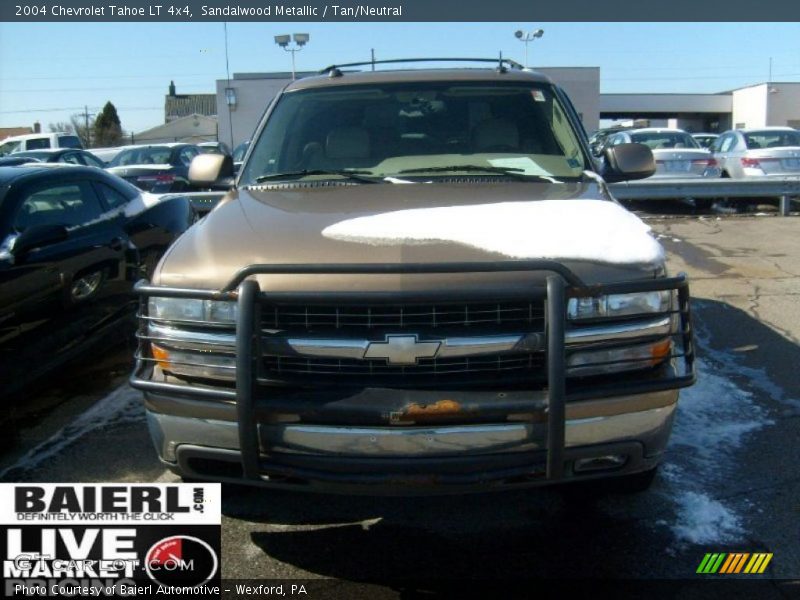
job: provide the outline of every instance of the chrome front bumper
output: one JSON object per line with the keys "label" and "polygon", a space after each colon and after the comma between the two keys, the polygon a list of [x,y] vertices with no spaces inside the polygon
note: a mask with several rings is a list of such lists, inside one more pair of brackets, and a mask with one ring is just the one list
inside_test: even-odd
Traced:
{"label": "chrome front bumper", "polygon": [[[397,466],[424,465],[424,471],[437,461],[459,460],[468,472],[469,462],[492,459],[496,465],[515,464],[519,458],[546,452],[546,423],[507,422],[494,424],[413,426],[403,427],[348,426],[277,423],[258,425],[263,483],[284,487],[279,478],[270,478],[271,465],[280,473],[282,465],[311,460],[381,462],[381,471],[390,475]],[[623,468],[589,473],[593,477],[642,471],[654,467],[660,459],[670,434],[678,396],[677,389],[649,394],[581,402],[582,406],[568,406],[565,433],[566,457],[601,457],[608,454],[607,445],[622,446],[627,459]],[[214,476],[193,467],[192,457],[235,463],[240,462],[238,427],[237,422],[162,414],[147,410],[147,422],[160,458],[169,467],[182,474],[203,477]],[[622,412],[626,406],[651,407],[633,412]],[[565,470],[567,479],[575,476],[574,468]],[[545,483],[534,478],[528,484]],[[221,476],[222,480],[238,478]]]}

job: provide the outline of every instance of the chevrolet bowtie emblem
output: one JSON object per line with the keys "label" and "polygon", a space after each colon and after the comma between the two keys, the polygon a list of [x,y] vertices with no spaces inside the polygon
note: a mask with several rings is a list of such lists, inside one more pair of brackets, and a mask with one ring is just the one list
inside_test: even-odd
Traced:
{"label": "chevrolet bowtie emblem", "polygon": [[386,335],[384,342],[370,342],[364,355],[364,359],[386,359],[389,365],[415,365],[420,358],[434,358],[442,343],[437,341],[429,342],[420,342],[417,335]]}

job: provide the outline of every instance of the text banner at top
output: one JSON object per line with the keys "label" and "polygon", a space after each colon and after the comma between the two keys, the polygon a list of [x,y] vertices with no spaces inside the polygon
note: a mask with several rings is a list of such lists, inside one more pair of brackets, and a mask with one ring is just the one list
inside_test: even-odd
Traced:
{"label": "text banner at top", "polygon": [[333,0],[308,0],[304,2],[283,2],[277,0],[176,0],[172,3],[164,0],[46,0],[23,2],[12,0],[1,0],[0,5],[0,22],[70,22],[107,21],[130,22],[292,21],[371,22],[446,22],[567,21],[577,22],[604,21],[630,22],[677,21],[695,22],[704,21],[800,21],[800,3],[795,0],[765,0],[755,3],[750,0],[625,0],[573,0],[566,2],[551,0],[413,0]]}

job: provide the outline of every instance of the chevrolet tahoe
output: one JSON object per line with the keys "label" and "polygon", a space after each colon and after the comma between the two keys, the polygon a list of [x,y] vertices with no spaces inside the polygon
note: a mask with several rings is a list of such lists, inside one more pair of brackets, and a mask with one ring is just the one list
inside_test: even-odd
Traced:
{"label": "chevrolet tahoe", "polygon": [[[563,89],[545,77],[504,60],[474,68],[411,68],[401,60],[396,69],[360,70],[356,64],[338,66],[288,84],[270,104],[256,130],[233,189],[166,252],[150,281],[140,281],[140,341],[131,385],[143,391],[149,429],[162,463],[184,477],[323,491],[410,493],[475,491],[607,478],[629,489],[647,488],[665,451],[681,389],[695,382],[687,278],[667,275],[663,249],[640,219],[615,202],[605,183],[648,177],[656,169],[651,151],[641,144],[622,144],[606,150],[602,164],[593,160],[580,118]],[[229,158],[210,154],[196,157],[189,177],[201,185],[233,174]]]}

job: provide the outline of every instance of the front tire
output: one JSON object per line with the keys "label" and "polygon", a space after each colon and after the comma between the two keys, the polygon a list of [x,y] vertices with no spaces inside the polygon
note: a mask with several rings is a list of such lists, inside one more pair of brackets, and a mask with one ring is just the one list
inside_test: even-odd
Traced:
{"label": "front tire", "polygon": [[68,305],[74,305],[87,302],[93,299],[97,296],[107,277],[107,269],[103,268],[93,271],[74,277],[66,291],[66,301]]}

